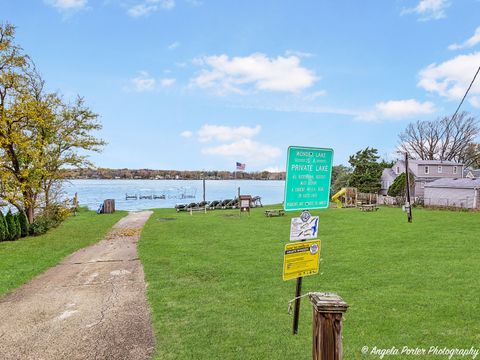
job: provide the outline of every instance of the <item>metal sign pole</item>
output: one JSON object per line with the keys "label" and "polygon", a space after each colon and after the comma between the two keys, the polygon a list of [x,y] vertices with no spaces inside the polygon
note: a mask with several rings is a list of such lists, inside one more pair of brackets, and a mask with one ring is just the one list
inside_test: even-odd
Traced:
{"label": "metal sign pole", "polygon": [[302,282],[303,277],[298,277],[300,278],[297,278],[296,286],[295,301],[294,309],[293,326],[293,333],[294,335],[298,333],[299,316],[301,297],[300,299],[301,294]]}
{"label": "metal sign pole", "polygon": [[205,178],[205,174],[203,177],[203,202],[207,201],[206,200],[206,187]]}
{"label": "metal sign pole", "polygon": [[[291,211],[304,210],[305,216],[301,216],[301,221],[306,222],[304,219],[307,214],[310,219],[309,209],[323,209],[328,208],[330,196],[329,197],[332,171],[333,153],[333,149],[290,146],[287,152],[287,163],[285,179],[285,187],[284,210]],[[312,244],[309,250],[312,256],[317,254],[316,269],[312,268],[306,269],[295,274],[287,271],[289,265],[287,262],[288,253],[287,246],[284,254],[284,267],[283,280],[293,279],[298,274],[296,285],[293,325],[293,335],[297,334],[299,321],[301,299],[302,277],[318,273],[320,243],[317,239],[318,244]],[[294,236],[294,240],[300,240],[303,230]],[[319,223],[315,223],[316,228]],[[291,249],[294,251],[300,249]],[[305,241],[304,235],[302,240]]]}
{"label": "metal sign pole", "polygon": [[[299,318],[300,307],[301,303],[301,295],[302,281],[303,277],[298,277],[297,280],[296,284],[295,303],[294,309],[293,328],[293,333],[295,336],[298,332]],[[305,239],[302,239],[301,242],[305,242]],[[305,212],[305,209],[302,213],[302,216]],[[307,210],[307,212],[310,218],[310,215]]]}

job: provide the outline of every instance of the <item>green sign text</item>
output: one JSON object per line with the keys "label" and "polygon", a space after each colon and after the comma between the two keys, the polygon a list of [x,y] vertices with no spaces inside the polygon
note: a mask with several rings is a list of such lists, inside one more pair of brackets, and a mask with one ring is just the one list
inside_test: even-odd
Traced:
{"label": "green sign text", "polygon": [[284,209],[287,211],[328,208],[329,204],[330,187],[333,157],[333,149],[300,147],[290,146],[288,149],[285,188],[285,192]]}

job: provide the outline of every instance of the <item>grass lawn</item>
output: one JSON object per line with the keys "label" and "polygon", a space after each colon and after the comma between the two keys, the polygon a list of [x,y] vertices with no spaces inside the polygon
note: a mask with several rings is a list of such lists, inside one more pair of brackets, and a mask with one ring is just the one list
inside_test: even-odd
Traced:
{"label": "grass lawn", "polygon": [[0,296],[25,283],[35,276],[58,263],[61,259],[77,250],[101,240],[107,232],[121,217],[125,216],[126,212],[119,212],[109,215],[99,215],[92,211],[81,209],[76,216],[70,217],[56,228],[41,236],[24,238],[11,242],[0,242]]}
{"label": "grass lawn", "polygon": [[[283,249],[289,238],[290,217],[298,213],[276,218],[264,218],[262,209],[253,210],[252,215],[239,218],[236,211],[218,211],[189,214],[157,209],[144,229],[139,246],[140,257],[144,265],[157,342],[156,359],[311,359],[311,307],[307,299],[303,301],[298,336],[291,335],[292,316],[287,314],[287,302],[294,297],[295,281],[282,281]],[[480,214],[414,209],[412,225],[407,223],[405,214],[399,209],[382,208],[376,213],[361,212],[357,209],[333,209],[311,212],[320,215],[319,237],[322,241],[320,274],[304,278],[303,291],[335,291],[350,305],[344,324],[344,359],[379,359],[378,355],[361,355],[362,346],[385,348],[398,347],[480,347]],[[445,359],[449,357],[428,356],[429,359]],[[177,219],[173,221],[158,220],[165,217]]]}

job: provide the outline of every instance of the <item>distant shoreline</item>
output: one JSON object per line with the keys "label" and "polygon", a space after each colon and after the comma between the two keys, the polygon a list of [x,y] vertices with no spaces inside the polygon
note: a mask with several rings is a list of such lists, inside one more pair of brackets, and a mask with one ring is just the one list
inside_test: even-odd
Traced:
{"label": "distant shoreline", "polygon": [[91,169],[85,168],[83,169],[67,169],[63,170],[63,176],[67,179],[94,179],[98,180],[102,179],[115,180],[203,180],[201,179],[211,180],[285,180],[285,172],[271,172],[267,171],[255,172],[233,171],[197,171],[163,170],[141,169],[113,169],[101,168]]}

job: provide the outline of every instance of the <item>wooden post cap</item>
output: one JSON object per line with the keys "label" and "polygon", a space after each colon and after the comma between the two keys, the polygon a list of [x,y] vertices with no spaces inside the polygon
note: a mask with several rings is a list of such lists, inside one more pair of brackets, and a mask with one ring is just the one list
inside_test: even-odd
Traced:
{"label": "wooden post cap", "polygon": [[310,301],[317,312],[324,313],[344,313],[347,311],[348,305],[341,297],[334,293],[328,292],[319,293],[321,292],[316,292],[309,295]]}

